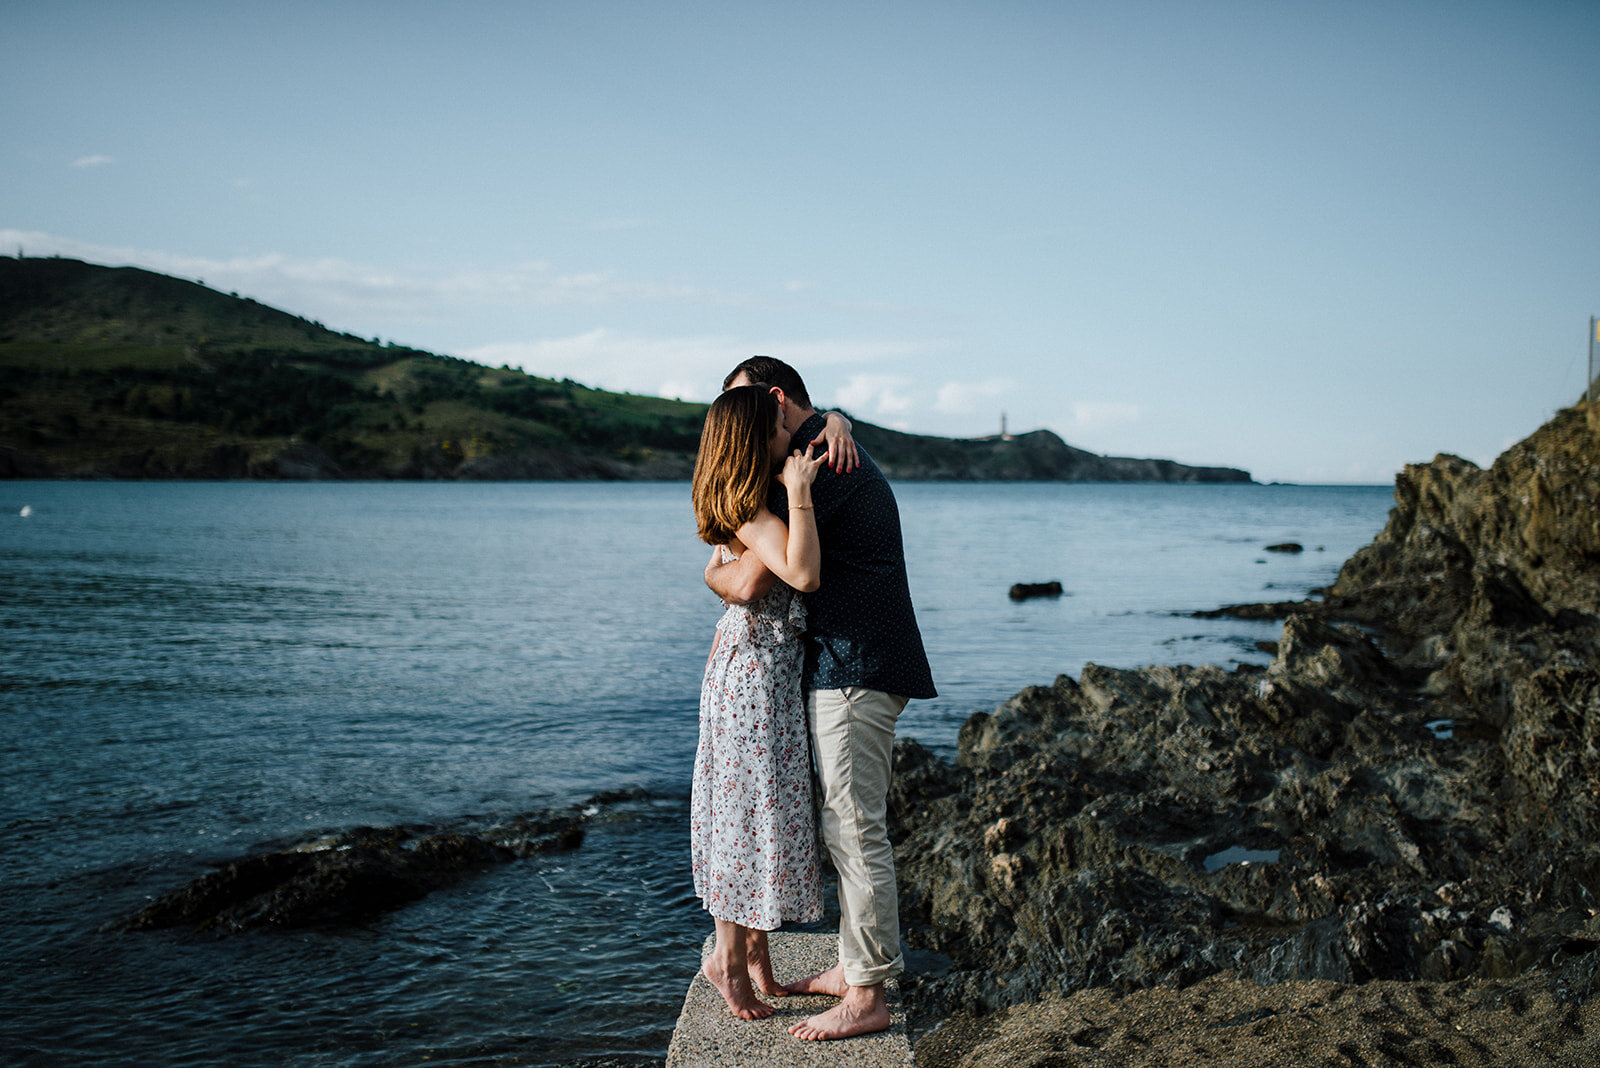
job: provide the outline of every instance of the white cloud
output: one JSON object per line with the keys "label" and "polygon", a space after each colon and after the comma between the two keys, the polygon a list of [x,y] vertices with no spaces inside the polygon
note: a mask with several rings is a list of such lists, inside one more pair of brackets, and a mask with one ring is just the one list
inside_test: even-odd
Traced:
{"label": "white cloud", "polygon": [[575,336],[495,343],[463,351],[462,357],[492,366],[509,365],[543,377],[566,378],[606,389],[646,392],[707,402],[715,396],[727,371],[751,354],[746,344],[734,338],[722,336],[654,338],[629,335],[599,327]]}
{"label": "white cloud", "polygon": [[940,387],[933,405],[936,411],[947,414],[966,414],[975,411],[982,402],[991,400],[1014,388],[1014,381],[1007,378],[993,378],[977,382],[949,381]]}
{"label": "white cloud", "polygon": [[82,169],[103,166],[114,162],[114,157],[101,154],[94,154],[77,158],[69,165],[73,168]]}
{"label": "white cloud", "polygon": [[659,396],[671,399],[684,400],[706,399],[703,395],[705,391],[704,383],[670,380],[662,383],[657,392]]}
{"label": "white cloud", "polygon": [[838,404],[857,413],[891,417],[906,415],[913,409],[913,400],[907,391],[913,382],[909,377],[889,374],[855,373],[836,392]]}
{"label": "white cloud", "polygon": [[1142,414],[1141,406],[1133,403],[1111,401],[1107,402],[1077,402],[1070,406],[1070,427],[1077,432],[1095,431],[1139,421]]}
{"label": "white cloud", "polygon": [[[450,322],[497,308],[517,312],[539,306],[566,306],[598,309],[647,301],[702,305],[757,304],[759,299],[672,283],[623,279],[610,272],[564,273],[540,260],[501,268],[438,273],[377,267],[335,258],[304,259],[271,252],[218,259],[124,246],[105,246],[35,231],[0,230],[0,249],[37,256],[60,255],[108,265],[131,265],[203,282],[216,289],[237,292],[340,329],[404,339],[406,324]],[[937,343],[872,339],[826,338],[806,340],[714,334],[690,336],[649,336],[603,327],[564,337],[513,338],[464,350],[452,346],[445,351],[494,366],[504,363],[544,376],[567,377],[591,385],[709,401],[729,369],[755,353],[776,356],[802,370],[818,405],[849,404],[883,417],[911,410],[911,399],[900,379],[869,397],[848,386],[850,401],[834,385],[846,374],[861,376],[860,369],[926,355]]]}
{"label": "white cloud", "polygon": [[[459,352],[462,357],[492,366],[510,365],[544,377],[570,378],[588,385],[708,402],[716,395],[727,372],[753,354],[772,355],[787,361],[811,379],[810,369],[862,363],[905,355],[913,346],[891,342],[834,340],[798,342],[756,341],[725,335],[677,337],[644,337],[601,327],[574,336],[494,343]],[[869,399],[875,404],[887,399],[891,407],[875,409],[881,413],[898,411],[893,391],[882,391]],[[840,391],[836,402],[848,406],[856,405]],[[876,376],[887,382],[894,376]],[[872,377],[857,374],[852,380]],[[814,393],[813,402],[823,403]]]}
{"label": "white cloud", "polygon": [[219,259],[122,246],[104,246],[39,232],[0,229],[0,247],[23,245],[31,255],[57,254],[108,265],[133,265],[181,277],[203,279],[213,288],[233,290],[302,314],[334,320],[380,316],[396,322],[420,322],[436,309],[471,304],[515,306],[603,306],[656,301],[724,305],[752,303],[748,297],[680,284],[622,279],[612,272],[561,273],[548,263],[536,261],[494,269],[441,274],[376,267],[335,258],[303,259],[270,252]]}

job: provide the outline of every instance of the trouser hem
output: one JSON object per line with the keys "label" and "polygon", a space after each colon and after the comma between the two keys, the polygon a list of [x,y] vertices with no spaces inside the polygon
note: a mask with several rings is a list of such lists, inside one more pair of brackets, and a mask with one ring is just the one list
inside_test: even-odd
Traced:
{"label": "trouser hem", "polygon": [[852,987],[869,987],[879,985],[902,974],[904,970],[903,955],[898,955],[887,964],[864,969],[848,965],[843,966],[845,981]]}

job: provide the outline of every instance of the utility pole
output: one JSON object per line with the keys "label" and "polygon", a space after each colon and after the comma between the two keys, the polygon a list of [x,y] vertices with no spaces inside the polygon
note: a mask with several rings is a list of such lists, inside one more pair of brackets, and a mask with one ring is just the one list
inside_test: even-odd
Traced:
{"label": "utility pole", "polygon": [[1597,399],[1596,390],[1597,374],[1600,374],[1600,358],[1600,322],[1600,318],[1591,316],[1589,323],[1588,338],[1588,362],[1584,400],[1591,403]]}

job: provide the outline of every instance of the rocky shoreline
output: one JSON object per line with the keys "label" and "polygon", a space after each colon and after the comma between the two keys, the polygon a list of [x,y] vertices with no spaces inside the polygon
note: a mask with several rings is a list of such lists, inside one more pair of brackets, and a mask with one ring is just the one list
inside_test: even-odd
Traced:
{"label": "rocky shoreline", "polygon": [[[1227,607],[1223,614],[1285,620],[1270,666],[1101,668],[1028,689],[964,724],[953,763],[908,740],[898,744],[891,810],[907,946],[925,966],[902,985],[918,1064],[925,1066],[1394,1064],[1600,1064],[1600,564],[1600,404],[1564,411],[1485,470],[1448,455],[1401,473],[1387,526],[1316,600]],[[214,934],[358,921],[407,903],[488,865],[580,844],[587,821],[623,793],[490,826],[368,828],[230,861],[115,925],[125,931],[168,927]]]}
{"label": "rocky shoreline", "polygon": [[1088,664],[1079,677],[1030,688],[964,725],[953,764],[908,741],[898,745],[892,812],[908,946],[949,957],[950,968],[907,981],[920,1064],[1265,1064],[1308,1055],[1320,1063],[1498,1064],[1521,1044],[1519,1063],[1586,1063],[1600,1047],[1600,854],[1596,810],[1600,783],[1600,405],[1567,409],[1484,470],[1450,455],[1404,470],[1385,531],[1350,559],[1321,600],[1226,610],[1286,622],[1271,666],[1110,669]]}

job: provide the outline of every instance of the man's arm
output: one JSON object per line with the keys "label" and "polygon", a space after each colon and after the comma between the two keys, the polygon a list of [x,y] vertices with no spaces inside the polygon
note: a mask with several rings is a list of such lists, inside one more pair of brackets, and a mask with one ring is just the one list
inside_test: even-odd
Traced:
{"label": "man's arm", "polygon": [[747,604],[767,594],[777,580],[777,576],[762,563],[756,553],[748,551],[729,563],[722,563],[721,546],[713,547],[711,559],[705,570],[705,583],[724,601],[731,604]]}

